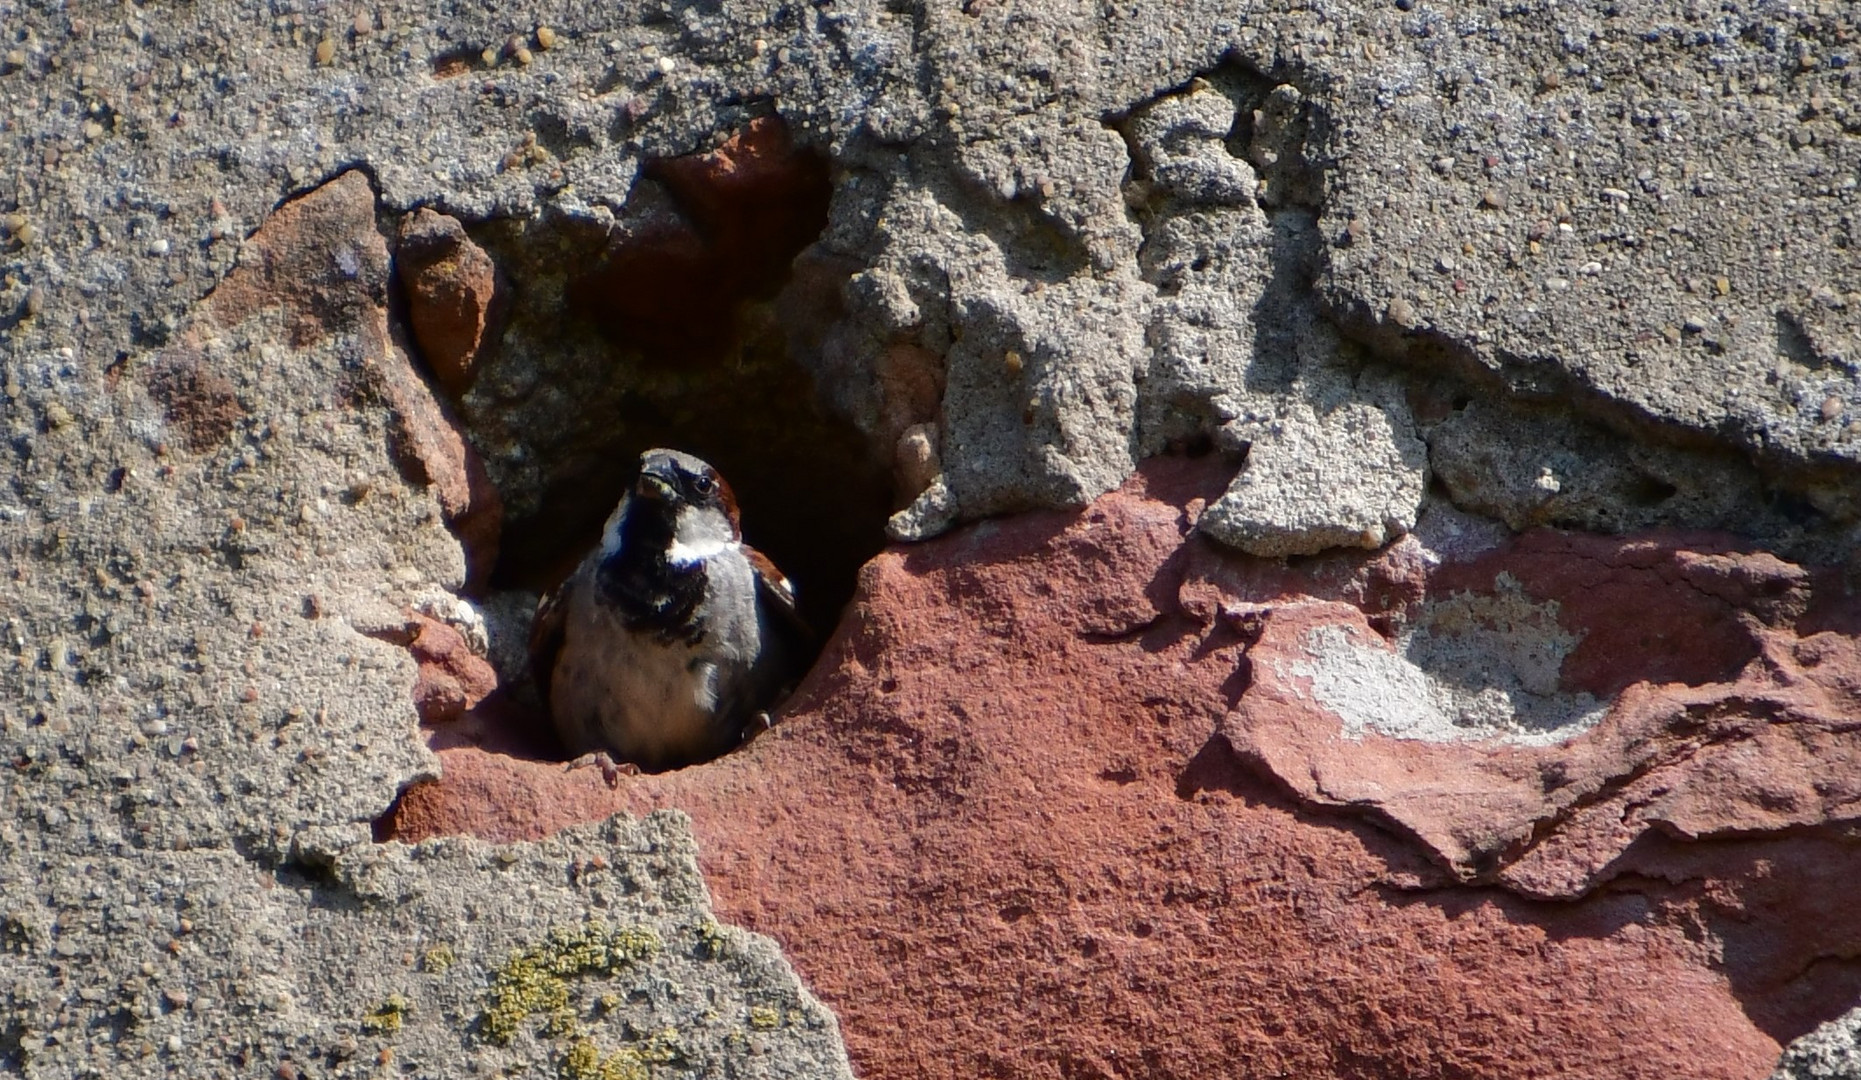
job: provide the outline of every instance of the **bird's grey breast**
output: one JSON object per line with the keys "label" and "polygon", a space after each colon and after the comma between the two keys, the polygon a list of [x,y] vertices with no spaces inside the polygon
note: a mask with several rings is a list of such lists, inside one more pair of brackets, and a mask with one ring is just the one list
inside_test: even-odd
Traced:
{"label": "bird's grey breast", "polygon": [[749,681],[762,636],[754,606],[723,602],[728,596],[753,596],[754,582],[746,562],[737,567],[726,559],[711,560],[704,580],[706,616],[690,635],[661,633],[639,625],[597,585],[598,562],[592,558],[579,570],[572,591],[562,649],[552,682],[552,707],[561,738],[576,752],[607,749],[651,767],[670,761],[699,759],[727,749],[755,692]]}

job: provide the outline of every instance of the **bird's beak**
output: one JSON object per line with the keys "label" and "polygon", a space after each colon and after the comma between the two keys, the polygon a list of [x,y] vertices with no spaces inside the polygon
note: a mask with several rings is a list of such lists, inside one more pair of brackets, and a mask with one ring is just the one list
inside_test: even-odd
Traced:
{"label": "bird's beak", "polygon": [[664,475],[651,464],[642,469],[634,491],[641,497],[658,501],[665,501],[672,498],[676,490],[671,478]]}

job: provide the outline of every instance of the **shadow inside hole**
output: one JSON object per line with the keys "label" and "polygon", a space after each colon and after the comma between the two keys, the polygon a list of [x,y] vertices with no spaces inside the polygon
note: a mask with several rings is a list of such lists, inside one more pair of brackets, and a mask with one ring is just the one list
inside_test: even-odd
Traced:
{"label": "shadow inside hole", "polygon": [[1626,502],[1638,507],[1657,507],[1677,495],[1679,490],[1677,486],[1663,479],[1641,473],[1634,478],[1624,496]]}
{"label": "shadow inside hole", "polygon": [[[825,158],[792,143],[777,117],[755,119],[716,152],[650,163],[611,232],[598,234],[585,222],[504,223],[486,226],[478,237],[513,284],[514,302],[502,335],[463,411],[468,432],[481,449],[516,442],[522,449],[494,478],[505,484],[531,483],[532,492],[504,491],[507,514],[492,591],[545,591],[564,579],[597,543],[602,525],[634,478],[640,452],[659,445],[697,454],[726,477],[739,501],[745,541],[769,556],[793,582],[803,619],[823,644],[853,592],[857,568],[883,548],[885,520],[894,508],[889,463],[855,425],[824,407],[811,375],[790,352],[792,312],[828,320],[840,317],[839,288],[846,274],[795,273],[796,260],[825,230],[832,188]],[[563,758],[539,701],[505,665],[506,688],[474,709],[473,729],[434,733],[435,743],[462,741],[522,757]]]}
{"label": "shadow inside hole", "polygon": [[[811,381],[784,359],[761,358],[747,364],[731,387],[717,387],[672,412],[649,400],[631,403],[614,416],[615,440],[561,462],[534,518],[508,524],[494,586],[544,589],[563,579],[598,541],[601,527],[636,475],[639,453],[659,445],[693,453],[712,464],[728,481],[738,501],[746,542],[768,555],[794,583],[803,618],[823,641],[852,594],[855,570],[883,547],[883,525],[891,510],[890,475],[868,464],[865,440],[856,430],[813,409]],[[746,350],[761,351],[772,342],[747,343]]]}
{"label": "shadow inside hole", "polygon": [[[719,152],[650,163],[630,203],[644,203],[638,226],[617,234],[586,270],[562,282],[560,308],[536,331],[598,339],[597,355],[629,383],[627,392],[603,401],[564,400],[563,425],[590,432],[543,461],[545,486],[536,512],[507,521],[494,586],[546,588],[565,576],[598,539],[600,527],[631,481],[640,452],[655,446],[678,448],[708,460],[728,479],[739,501],[746,541],[770,556],[795,583],[803,616],[823,639],[852,593],[854,571],[883,546],[883,524],[893,508],[889,469],[857,427],[823,407],[811,376],[788,352],[789,328],[779,324],[776,309],[811,308],[838,315],[838,279],[795,281],[790,268],[826,227],[831,186],[824,157],[794,145],[776,117],[755,120]],[[783,293],[799,287],[832,294],[796,304]],[[727,168],[717,158],[735,153]]]}

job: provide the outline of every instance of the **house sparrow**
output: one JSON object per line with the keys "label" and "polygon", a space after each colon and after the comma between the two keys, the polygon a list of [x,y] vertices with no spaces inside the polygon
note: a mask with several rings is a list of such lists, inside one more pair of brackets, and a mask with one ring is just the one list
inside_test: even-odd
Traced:
{"label": "house sparrow", "polygon": [[600,544],[559,587],[540,601],[531,640],[531,665],[562,741],[573,754],[603,753],[653,772],[711,759],[742,743],[758,713],[786,686],[803,654],[806,638],[790,583],[768,559],[741,541],[737,505],[729,487],[713,467],[692,455],[655,448],[641,455],[638,479],[607,520]]}

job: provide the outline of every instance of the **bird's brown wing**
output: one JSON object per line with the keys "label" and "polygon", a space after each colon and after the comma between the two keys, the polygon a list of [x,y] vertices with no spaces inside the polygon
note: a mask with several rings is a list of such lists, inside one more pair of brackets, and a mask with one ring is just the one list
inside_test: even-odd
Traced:
{"label": "bird's brown wing", "polygon": [[762,710],[745,725],[740,737],[746,742],[771,723],[771,711],[792,691],[819,648],[812,629],[801,616],[792,584],[771,560],[746,544],[744,549],[755,572],[759,604],[767,613],[763,658],[767,661],[765,677],[768,681],[758,692],[756,707]]}
{"label": "bird's brown wing", "polygon": [[767,556],[746,544],[744,549],[756,574],[759,598],[775,613],[779,622],[787,629],[800,636],[801,642],[813,641],[813,632],[801,617],[792,583]]}
{"label": "bird's brown wing", "polygon": [[539,695],[546,707],[550,700],[550,683],[557,656],[564,642],[569,604],[569,593],[576,576],[572,575],[540,598],[531,629],[528,651],[531,674]]}

